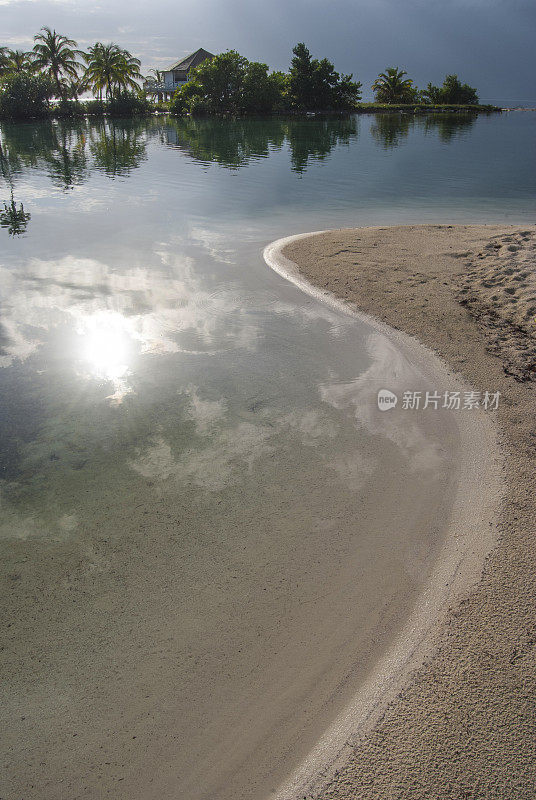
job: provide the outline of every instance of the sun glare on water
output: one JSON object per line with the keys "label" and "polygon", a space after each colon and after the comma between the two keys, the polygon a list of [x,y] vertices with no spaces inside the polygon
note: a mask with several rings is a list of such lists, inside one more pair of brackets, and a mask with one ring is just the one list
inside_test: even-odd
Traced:
{"label": "sun glare on water", "polygon": [[90,373],[94,377],[110,381],[114,384],[115,392],[109,398],[119,403],[125,394],[132,390],[127,386],[126,377],[129,372],[130,338],[127,331],[127,320],[120,314],[113,312],[100,312],[86,317],[80,321],[79,330],[81,337],[81,357]]}

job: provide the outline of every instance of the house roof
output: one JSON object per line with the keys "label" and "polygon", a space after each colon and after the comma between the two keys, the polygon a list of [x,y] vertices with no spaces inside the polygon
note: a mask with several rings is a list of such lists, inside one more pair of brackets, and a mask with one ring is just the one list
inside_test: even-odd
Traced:
{"label": "house roof", "polygon": [[177,62],[170,66],[167,71],[178,70],[182,70],[186,71],[197,66],[207,59],[214,58],[214,54],[211,53],[202,48],[201,48],[180,61]]}

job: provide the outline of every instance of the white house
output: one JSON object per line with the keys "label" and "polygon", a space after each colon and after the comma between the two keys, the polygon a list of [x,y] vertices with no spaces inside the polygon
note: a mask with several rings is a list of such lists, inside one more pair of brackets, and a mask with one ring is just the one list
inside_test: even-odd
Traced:
{"label": "white house", "polygon": [[214,55],[202,48],[196,51],[185,58],[175,63],[167,69],[162,71],[162,81],[157,83],[147,82],[145,88],[149,94],[157,95],[160,98],[166,99],[172,96],[176,89],[186,83],[190,75],[190,71],[208,59],[212,59]]}

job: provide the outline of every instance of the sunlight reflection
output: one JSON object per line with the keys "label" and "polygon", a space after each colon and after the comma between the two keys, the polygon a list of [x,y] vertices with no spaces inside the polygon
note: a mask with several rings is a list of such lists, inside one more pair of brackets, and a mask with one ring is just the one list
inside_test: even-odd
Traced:
{"label": "sunlight reflection", "polygon": [[129,371],[128,363],[130,338],[128,330],[129,324],[127,319],[117,312],[102,311],[82,318],[79,322],[77,331],[81,338],[81,350],[80,354],[90,373],[94,377],[111,381],[114,386],[114,393],[108,398],[116,402],[121,402],[122,398],[133,390],[127,385],[126,377]]}

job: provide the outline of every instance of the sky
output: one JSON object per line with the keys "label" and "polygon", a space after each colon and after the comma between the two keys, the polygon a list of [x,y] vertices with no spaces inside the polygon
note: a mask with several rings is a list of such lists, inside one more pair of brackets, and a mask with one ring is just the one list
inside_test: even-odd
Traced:
{"label": "sky", "polygon": [[288,69],[293,45],[304,40],[314,57],[329,57],[339,72],[351,73],[363,83],[363,99],[372,98],[370,86],[377,74],[390,66],[402,67],[421,89],[430,81],[440,85],[446,73],[457,73],[462,81],[476,87],[482,100],[536,102],[534,43],[536,39],[536,3],[532,0],[270,0],[123,0],[0,0],[0,44],[15,49],[30,49],[34,33],[45,24],[77,40],[82,50],[96,41],[117,42],[142,60],[142,72],[147,73],[151,67],[163,68],[200,47],[215,53],[234,48],[250,59],[267,63],[274,69]]}

